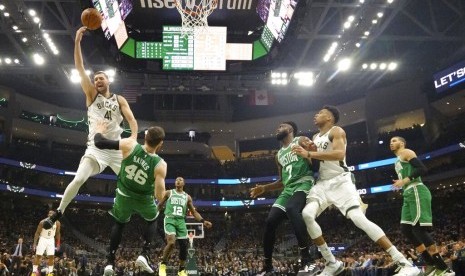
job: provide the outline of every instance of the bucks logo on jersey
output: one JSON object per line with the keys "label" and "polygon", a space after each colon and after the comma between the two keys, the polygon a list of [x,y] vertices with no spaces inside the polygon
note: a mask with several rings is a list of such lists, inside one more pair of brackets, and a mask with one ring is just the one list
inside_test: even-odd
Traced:
{"label": "bucks logo on jersey", "polygon": [[298,145],[299,137],[295,137],[292,141],[287,147],[283,147],[279,150],[277,155],[279,164],[282,166],[281,177],[282,175],[282,181],[285,186],[289,184],[298,183],[304,177],[312,176],[313,174],[308,165],[307,160],[299,156],[292,152],[292,148],[294,145]]}
{"label": "bucks logo on jersey", "polygon": [[178,193],[174,188],[170,193],[170,196],[167,201],[166,204],[165,213],[164,211],[165,216],[169,217],[180,218],[184,218],[186,215],[187,208],[188,194],[183,191],[182,193]]}

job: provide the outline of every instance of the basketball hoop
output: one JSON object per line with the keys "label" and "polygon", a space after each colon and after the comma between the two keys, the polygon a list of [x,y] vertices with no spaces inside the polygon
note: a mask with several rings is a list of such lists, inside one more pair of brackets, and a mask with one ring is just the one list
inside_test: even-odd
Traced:
{"label": "basketball hoop", "polygon": [[210,14],[217,8],[218,0],[175,0],[175,5],[181,16],[182,20],[182,28],[181,30],[182,36],[200,32],[204,32],[208,27],[208,23],[207,19]]}
{"label": "basketball hoop", "polygon": [[188,237],[190,245],[190,248],[193,248],[193,244],[194,236],[193,232],[189,232]]}

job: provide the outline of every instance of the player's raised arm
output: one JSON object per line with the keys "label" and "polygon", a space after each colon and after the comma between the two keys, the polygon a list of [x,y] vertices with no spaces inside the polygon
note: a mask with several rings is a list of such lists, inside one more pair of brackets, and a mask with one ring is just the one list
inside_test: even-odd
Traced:
{"label": "player's raised arm", "polygon": [[212,223],[211,222],[204,219],[196,209],[193,204],[193,201],[190,195],[188,197],[187,206],[190,211],[196,220],[203,223],[203,224],[206,228],[210,228],[212,227]]}
{"label": "player's raised arm", "polygon": [[75,42],[74,54],[75,66],[80,75],[81,81],[81,86],[86,96],[86,106],[90,105],[97,94],[97,91],[91,80],[85,71],[84,65],[81,48],[81,41],[85,31],[88,29],[83,26],[78,29],[76,33]]}
{"label": "player's raised arm", "polygon": [[165,195],[165,189],[166,191],[165,184],[165,180],[167,172],[167,165],[165,161],[161,160],[156,167],[154,172],[155,180],[155,189],[154,194],[156,199],[160,202],[162,201]]}
{"label": "player's raised arm", "polygon": [[138,126],[137,122],[129,105],[126,99],[122,96],[118,96],[118,100],[121,110],[122,114],[128,122],[131,130],[131,134],[130,138],[137,139],[138,131]]}

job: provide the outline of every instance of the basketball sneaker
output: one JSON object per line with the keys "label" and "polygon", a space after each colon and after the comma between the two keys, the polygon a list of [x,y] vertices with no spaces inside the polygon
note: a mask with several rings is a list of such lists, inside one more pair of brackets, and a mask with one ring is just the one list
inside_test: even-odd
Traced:
{"label": "basketball sneaker", "polygon": [[159,276],[165,276],[167,275],[166,270],[166,264],[161,263],[159,266]]}
{"label": "basketball sneaker", "polygon": [[426,276],[433,276],[435,274],[436,268],[434,266],[430,265],[426,265],[425,270],[423,274]]}
{"label": "basketball sneaker", "polygon": [[110,265],[107,265],[104,269],[104,274],[102,275],[106,276],[110,276],[114,275],[114,272],[113,267],[110,263]]}
{"label": "basketball sneaker", "polygon": [[310,276],[313,275],[317,275],[320,270],[320,269],[317,264],[309,262],[305,263],[307,264],[302,264],[298,271],[297,275],[306,275]]}
{"label": "basketball sneaker", "polygon": [[45,219],[43,223],[43,228],[46,230],[51,229],[56,221],[62,216],[62,212],[60,210],[56,210],[53,214],[53,215]]}
{"label": "basketball sneaker", "polygon": [[442,270],[437,269],[433,275],[438,276],[455,276],[455,272],[451,271],[450,269]]}
{"label": "basketball sneaker", "polygon": [[54,276],[54,274],[52,273],[47,273],[46,276]]}
{"label": "basketball sneaker", "polygon": [[188,276],[188,274],[187,274],[185,269],[184,269],[180,271],[179,271],[177,275],[180,276]]}
{"label": "basketball sneaker", "polygon": [[393,275],[398,276],[416,276],[421,274],[421,271],[415,266],[410,265],[412,264],[401,263],[397,263],[398,267],[396,270],[396,274]]}
{"label": "basketball sneaker", "polygon": [[337,260],[334,262],[328,262],[325,264],[325,268],[323,270],[319,275],[326,276],[332,276],[340,274],[343,270],[344,272],[344,265],[342,261]]}
{"label": "basketball sneaker", "polygon": [[265,267],[256,275],[259,276],[268,276],[275,275],[275,273],[273,267]]}
{"label": "basketball sneaker", "polygon": [[151,274],[154,273],[153,269],[150,267],[149,262],[147,259],[148,258],[141,255],[139,255],[135,263],[136,263],[137,268],[138,267],[142,270],[147,272]]}

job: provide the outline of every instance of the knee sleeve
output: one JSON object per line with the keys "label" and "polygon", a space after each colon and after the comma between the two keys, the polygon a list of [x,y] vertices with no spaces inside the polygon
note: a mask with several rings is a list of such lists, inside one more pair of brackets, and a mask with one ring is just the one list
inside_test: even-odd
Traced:
{"label": "knee sleeve", "polygon": [[402,233],[408,240],[410,242],[416,247],[420,246],[422,243],[421,241],[417,239],[413,232],[413,226],[408,224],[401,224],[400,228]]}
{"label": "knee sleeve", "polygon": [[420,244],[423,243],[427,248],[434,244],[434,241],[431,236],[428,230],[431,228],[425,226],[421,226],[418,224],[416,224],[416,225],[412,227],[412,230],[413,234],[420,243]]}
{"label": "knee sleeve", "polygon": [[322,232],[321,228],[316,221],[317,213],[318,213],[319,205],[317,202],[309,202],[305,207],[302,212],[302,215],[306,225],[307,229],[307,231],[312,239],[315,239],[321,236],[322,236]]}
{"label": "knee sleeve", "polygon": [[177,242],[179,246],[179,259],[183,261],[185,261],[187,258],[187,240],[185,239],[178,239]]}
{"label": "knee sleeve", "polygon": [[357,209],[353,209],[348,212],[347,216],[358,228],[362,230],[375,242],[385,235],[384,231],[377,225],[366,218],[366,217],[362,212],[360,208],[355,208]]}

